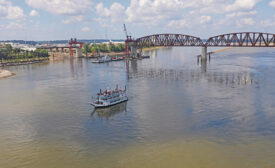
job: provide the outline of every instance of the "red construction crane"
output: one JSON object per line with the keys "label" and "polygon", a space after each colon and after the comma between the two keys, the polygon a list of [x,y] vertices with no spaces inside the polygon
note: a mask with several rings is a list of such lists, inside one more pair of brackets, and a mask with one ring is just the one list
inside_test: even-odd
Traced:
{"label": "red construction crane", "polygon": [[78,42],[76,39],[75,37],[75,39],[71,38],[70,42],[69,40],[70,55],[71,56],[73,56],[73,48],[77,48],[77,46],[75,45],[79,44],[79,48],[81,49],[83,44],[82,42]]}

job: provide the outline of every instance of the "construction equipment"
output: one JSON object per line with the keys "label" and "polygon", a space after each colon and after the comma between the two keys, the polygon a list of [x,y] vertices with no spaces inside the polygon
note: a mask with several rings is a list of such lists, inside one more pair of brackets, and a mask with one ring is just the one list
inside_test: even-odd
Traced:
{"label": "construction equipment", "polygon": [[127,31],[125,23],[124,26],[124,30],[126,37],[127,40],[128,38],[129,37]]}
{"label": "construction equipment", "polygon": [[[76,38],[75,39],[71,38],[70,42],[69,40],[70,55],[71,56],[73,56],[73,48],[80,48],[81,50],[83,43],[82,42],[78,42]],[[79,46],[75,46],[78,44],[79,44]]]}

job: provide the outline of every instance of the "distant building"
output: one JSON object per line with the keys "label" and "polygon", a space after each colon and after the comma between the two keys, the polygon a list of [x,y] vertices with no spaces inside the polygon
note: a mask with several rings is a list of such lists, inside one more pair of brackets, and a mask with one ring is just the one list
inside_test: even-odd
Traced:
{"label": "distant building", "polygon": [[20,49],[27,51],[35,51],[36,49],[36,47],[32,46],[34,47],[26,46],[23,48]]}
{"label": "distant building", "polygon": [[14,48],[18,48],[22,50],[29,51],[35,51],[36,49],[36,47],[32,45],[27,44],[13,43],[7,43],[5,44],[9,44]]}

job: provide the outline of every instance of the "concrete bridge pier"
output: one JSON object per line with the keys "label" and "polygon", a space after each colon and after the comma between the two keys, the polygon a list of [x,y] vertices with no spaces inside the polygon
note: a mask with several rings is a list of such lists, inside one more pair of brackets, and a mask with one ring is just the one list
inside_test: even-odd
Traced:
{"label": "concrete bridge pier", "polygon": [[81,56],[82,58],[82,52],[81,48],[76,48],[76,57],[80,58]]}
{"label": "concrete bridge pier", "polygon": [[201,57],[202,61],[207,61],[207,47],[206,46],[202,46],[202,50]]}
{"label": "concrete bridge pier", "polygon": [[130,54],[132,58],[137,58],[137,47],[133,46],[131,46],[131,54]]}

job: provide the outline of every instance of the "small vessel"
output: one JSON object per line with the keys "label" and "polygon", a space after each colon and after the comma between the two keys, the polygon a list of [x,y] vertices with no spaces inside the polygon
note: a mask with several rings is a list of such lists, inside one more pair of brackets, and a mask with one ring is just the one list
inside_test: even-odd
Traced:
{"label": "small vessel", "polygon": [[102,58],[98,58],[97,60],[92,61],[92,63],[104,63],[112,61],[111,60],[110,56],[107,54]]}
{"label": "small vessel", "polygon": [[138,53],[138,57],[137,55],[138,59],[143,59],[150,58],[150,56],[149,55],[145,55],[142,53]]}
{"label": "small vessel", "polygon": [[104,91],[102,93],[101,89],[99,93],[98,92],[96,98],[92,97],[91,104],[92,105],[96,108],[102,108],[112,106],[123,102],[128,101],[128,98],[126,94],[126,85],[124,90],[119,89],[118,86],[115,89],[111,90],[112,89],[107,89]]}
{"label": "small vessel", "polygon": [[150,56],[146,55],[148,56],[142,56],[143,59],[150,58]]}
{"label": "small vessel", "polygon": [[118,61],[125,60],[121,57],[116,56],[112,58],[112,61]]}

